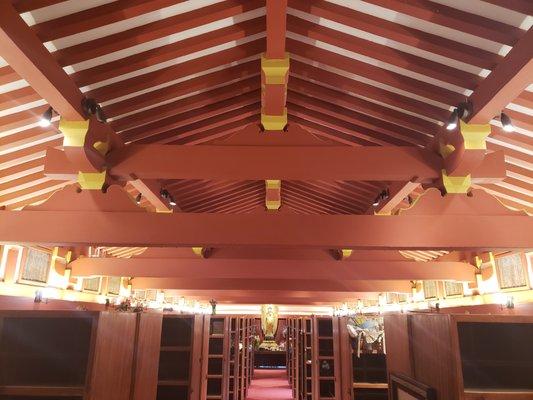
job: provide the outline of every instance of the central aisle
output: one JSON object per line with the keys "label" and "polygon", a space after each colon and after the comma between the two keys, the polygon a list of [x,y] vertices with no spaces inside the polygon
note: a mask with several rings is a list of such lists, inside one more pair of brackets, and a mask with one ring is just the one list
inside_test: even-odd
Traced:
{"label": "central aisle", "polygon": [[285,369],[279,370],[263,370],[255,370],[253,379],[250,386],[246,400],[293,400],[292,391],[289,385]]}

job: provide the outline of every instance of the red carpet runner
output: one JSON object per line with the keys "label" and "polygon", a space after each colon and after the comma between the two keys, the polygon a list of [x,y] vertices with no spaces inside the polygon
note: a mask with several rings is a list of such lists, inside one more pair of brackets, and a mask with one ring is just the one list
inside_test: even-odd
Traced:
{"label": "red carpet runner", "polygon": [[254,377],[248,392],[247,400],[293,400],[292,391],[287,380],[286,370],[255,370]]}

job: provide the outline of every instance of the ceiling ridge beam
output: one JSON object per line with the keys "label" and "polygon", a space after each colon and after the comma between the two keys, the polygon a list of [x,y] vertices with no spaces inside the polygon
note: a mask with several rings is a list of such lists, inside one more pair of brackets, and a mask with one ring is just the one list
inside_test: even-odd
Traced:
{"label": "ceiling ridge beam", "polygon": [[286,51],[287,0],[266,0],[267,16],[267,22],[266,29],[267,33],[266,44],[266,51],[261,57],[261,85],[262,89],[261,98],[261,123],[264,130],[269,131],[281,131],[286,127],[287,123],[286,95],[289,76],[289,55]]}

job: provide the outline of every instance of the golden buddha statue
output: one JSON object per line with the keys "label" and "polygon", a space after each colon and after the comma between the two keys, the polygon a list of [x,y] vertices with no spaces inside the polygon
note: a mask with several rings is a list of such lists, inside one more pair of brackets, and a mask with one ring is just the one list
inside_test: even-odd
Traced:
{"label": "golden buddha statue", "polygon": [[261,325],[265,338],[259,347],[260,349],[277,350],[278,346],[274,339],[278,324],[278,307],[271,304],[262,305],[261,310]]}

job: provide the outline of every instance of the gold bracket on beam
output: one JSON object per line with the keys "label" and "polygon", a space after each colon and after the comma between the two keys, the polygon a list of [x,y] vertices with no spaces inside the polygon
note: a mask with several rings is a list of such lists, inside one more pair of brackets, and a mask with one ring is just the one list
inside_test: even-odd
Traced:
{"label": "gold bracket on beam", "polygon": [[70,147],[82,147],[85,145],[85,141],[89,128],[89,120],[81,121],[68,121],[61,118],[59,125],[59,130],[64,134],[63,146]]}
{"label": "gold bracket on beam", "polygon": [[486,150],[486,138],[491,134],[491,128],[490,124],[470,124],[460,121],[460,132],[464,142],[464,146],[465,150]]}
{"label": "gold bracket on beam", "polygon": [[336,249],[334,250],[333,251],[333,255],[335,259],[341,261],[341,260],[345,260],[347,259],[352,255],[353,251],[352,249]]}
{"label": "gold bracket on beam", "polygon": [[[460,149],[450,143],[440,145],[440,154],[445,160],[445,167],[442,171],[442,185],[447,193],[467,193],[470,189],[472,183],[470,174],[464,175],[465,172],[469,173],[474,168],[483,160],[486,147],[486,139],[491,132],[491,128],[490,124],[468,124],[461,120],[459,132],[462,138],[462,145]],[[452,165],[462,165],[462,173],[459,175],[448,174],[450,170],[447,165],[450,159]],[[461,151],[462,153],[455,154],[456,151]]]}
{"label": "gold bracket on beam", "polygon": [[192,250],[195,255],[202,258],[209,258],[210,254],[211,256],[212,249],[208,247],[192,247]]}
{"label": "gold bracket on beam", "polygon": [[264,74],[265,78],[265,83],[269,85],[272,84],[277,85],[277,84],[281,85],[286,83],[286,77],[290,66],[289,55],[287,52],[285,58],[281,59],[270,59],[266,58],[264,53],[261,57],[261,68]]}
{"label": "gold bracket on beam", "polygon": [[447,194],[467,193],[471,186],[471,175],[463,176],[448,176],[444,168],[442,171],[442,182]]}
{"label": "gold bracket on beam", "polygon": [[105,170],[99,173],[90,173],[78,172],[78,183],[82,189],[91,190],[97,190],[102,189],[105,183],[106,179],[106,172]]}
{"label": "gold bracket on beam", "polygon": [[280,131],[284,129],[288,122],[287,111],[286,106],[282,115],[268,115],[261,112],[261,123],[266,131]]}
{"label": "gold bracket on beam", "polygon": [[[63,143],[64,147],[70,147],[83,148],[86,144],[87,135],[89,131],[90,124],[90,120],[78,121],[68,121],[62,118],[59,124],[59,130],[63,133],[64,137]],[[99,190],[103,188],[106,180],[106,170],[99,172],[87,172],[79,171],[78,174],[77,181],[82,189],[93,190]],[[109,148],[108,143],[99,141],[99,142],[94,143],[94,149],[102,155],[105,155]]]}
{"label": "gold bracket on beam", "polygon": [[277,211],[281,206],[281,180],[265,180],[266,194],[265,203],[267,210],[272,211]]}

